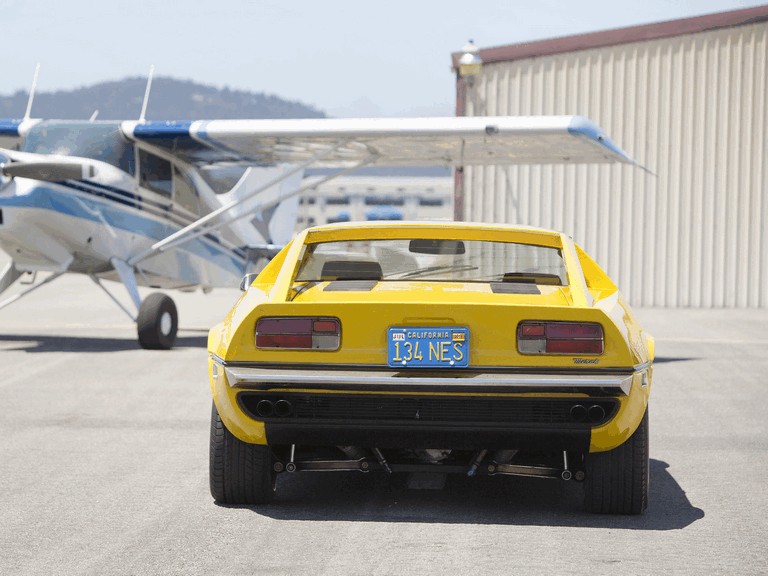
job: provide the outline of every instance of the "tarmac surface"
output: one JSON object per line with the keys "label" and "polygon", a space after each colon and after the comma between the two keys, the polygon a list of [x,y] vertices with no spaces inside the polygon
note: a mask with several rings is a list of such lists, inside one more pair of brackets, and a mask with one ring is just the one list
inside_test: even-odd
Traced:
{"label": "tarmac surface", "polygon": [[[175,294],[182,325],[177,348],[169,352],[141,350],[135,340],[135,327],[88,278],[67,275],[0,312],[0,357],[4,375],[0,383],[0,575],[315,574],[768,574],[768,378],[768,310],[637,310],[638,317],[658,341],[651,405],[651,481],[649,510],[642,517],[596,516],[582,512],[582,487],[574,482],[503,477],[451,478],[443,490],[413,490],[380,474],[311,474],[279,477],[277,502],[261,508],[216,506],[208,491],[208,441],[211,397],[206,375],[206,331],[225,314],[240,292],[224,290],[209,295]],[[127,303],[123,288],[113,283],[110,287]]]}

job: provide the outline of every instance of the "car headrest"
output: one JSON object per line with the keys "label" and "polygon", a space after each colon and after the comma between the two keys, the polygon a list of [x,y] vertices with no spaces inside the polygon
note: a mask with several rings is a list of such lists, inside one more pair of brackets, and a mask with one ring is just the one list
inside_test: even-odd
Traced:
{"label": "car headrest", "polygon": [[324,262],[321,272],[321,278],[324,280],[381,280],[382,276],[382,270],[380,264],[374,261],[338,260]]}

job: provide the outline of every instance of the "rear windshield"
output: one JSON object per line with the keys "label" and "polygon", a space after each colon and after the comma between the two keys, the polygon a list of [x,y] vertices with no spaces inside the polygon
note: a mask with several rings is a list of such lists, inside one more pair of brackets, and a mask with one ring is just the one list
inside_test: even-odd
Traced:
{"label": "rear windshield", "polygon": [[297,282],[337,280],[363,280],[453,282],[519,282],[560,285],[567,284],[564,263],[559,249],[543,246],[504,242],[421,239],[380,240],[331,242],[309,245],[296,278]]}

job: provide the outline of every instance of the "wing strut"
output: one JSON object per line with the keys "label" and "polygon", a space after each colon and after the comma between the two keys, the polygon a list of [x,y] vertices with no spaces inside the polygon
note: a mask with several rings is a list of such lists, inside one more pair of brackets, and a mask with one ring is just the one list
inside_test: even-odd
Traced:
{"label": "wing strut", "polygon": [[53,281],[66,272],[67,271],[61,271],[53,274],[44,280],[37,284],[1,302],[0,303],[0,309],[1,309],[20,299],[24,296],[30,293],[44,285],[49,283]]}
{"label": "wing strut", "polygon": [[[204,228],[205,231],[198,234],[197,229],[237,206],[240,206],[271,187],[276,185],[298,172],[302,171],[316,162],[332,154],[348,143],[346,139],[331,147],[322,151],[303,163],[296,165],[291,169],[254,190],[241,198],[233,200],[187,226],[152,245],[150,248],[128,260],[127,265],[133,266],[155,254],[212,230],[219,228],[221,224]],[[281,201],[284,197],[280,196],[277,202]],[[247,173],[240,179],[248,177]]]}
{"label": "wing strut", "polygon": [[[166,244],[158,249],[159,252],[174,248],[188,241],[248,217],[253,217],[255,212],[267,210],[285,200],[306,190],[314,188],[324,183],[360,168],[376,160],[378,156],[372,155],[364,161],[305,184],[287,193],[278,192],[258,201],[251,206],[248,212],[235,215],[200,229]],[[259,248],[280,250],[281,246],[267,245]],[[128,262],[134,262],[133,258]]]}
{"label": "wing strut", "polygon": [[114,257],[109,260],[129,294],[138,312],[141,307],[142,300],[138,290],[138,287],[132,265],[130,265],[123,261]]}
{"label": "wing strut", "polygon": [[14,262],[12,261],[7,264],[7,265],[0,276],[0,293],[4,292],[7,289],[20,277],[21,277],[23,273],[15,268]]}
{"label": "wing strut", "polygon": [[121,310],[123,310],[133,322],[137,322],[137,317],[132,314],[122,303],[118,301],[115,297],[101,282],[98,277],[93,274],[88,275],[107,295]]}

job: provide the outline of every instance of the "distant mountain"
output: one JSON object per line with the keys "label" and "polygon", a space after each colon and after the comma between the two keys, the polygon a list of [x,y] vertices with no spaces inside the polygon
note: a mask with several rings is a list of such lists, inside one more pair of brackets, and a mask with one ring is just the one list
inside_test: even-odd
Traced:
{"label": "distant mountain", "polygon": [[[146,116],[147,120],[255,118],[323,118],[327,114],[315,108],[296,101],[285,100],[276,96],[225,88],[221,89],[192,82],[165,77],[158,77],[153,80]],[[88,119],[98,109],[98,120],[130,120],[139,118],[146,85],[146,78],[128,78],[123,80],[106,82],[69,91],[37,92],[30,115],[35,118],[58,119]],[[0,118],[21,118],[26,110],[28,91],[19,91],[9,96],[0,96]]]}

